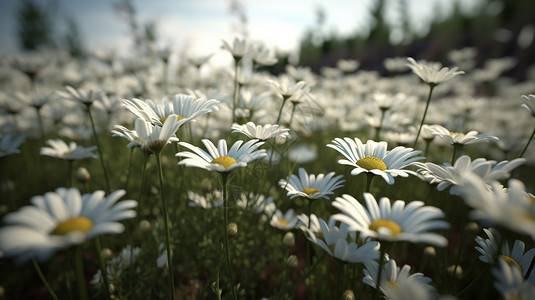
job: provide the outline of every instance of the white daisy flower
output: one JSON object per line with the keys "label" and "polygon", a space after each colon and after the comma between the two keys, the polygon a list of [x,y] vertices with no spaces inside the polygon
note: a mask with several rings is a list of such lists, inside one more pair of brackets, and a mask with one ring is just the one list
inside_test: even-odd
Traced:
{"label": "white daisy flower", "polygon": [[441,67],[441,65],[436,63],[432,64],[419,63],[415,61],[411,56],[406,59],[410,62],[406,65],[414,72],[423,81],[431,85],[436,85],[442,82],[444,82],[459,75],[464,74],[464,71],[456,71],[459,69],[456,67],[450,69],[446,67]]}
{"label": "white daisy flower", "polygon": [[122,190],[118,190],[105,197],[104,191],[97,191],[90,194],[81,195],[77,188],[58,188],[53,192],[49,192],[41,196],[36,196],[31,198],[32,205],[26,206],[5,216],[3,220],[6,226],[0,229],[0,251],[7,257],[15,256],[17,261],[24,262],[33,257],[40,261],[45,261],[57,251],[75,245],[81,244],[85,241],[99,235],[106,234],[117,234],[124,231],[124,226],[118,221],[135,217],[136,213],[132,208],[137,207],[137,202],[133,200],[124,200],[116,203],[126,192]]}
{"label": "white daisy flower", "polygon": [[293,199],[298,196],[310,199],[314,199],[323,198],[328,200],[330,195],[332,195],[334,190],[344,185],[341,184],[346,181],[342,179],[343,175],[334,176],[335,172],[331,172],[325,175],[321,174],[316,175],[312,174],[309,175],[303,167],[298,170],[299,174],[299,177],[292,173],[289,180],[283,179],[279,180],[279,186],[287,190],[288,191],[287,196]]}
{"label": "white daisy flower", "polygon": [[523,103],[521,106],[526,109],[531,113],[534,118],[535,116],[535,95],[533,94],[529,94],[531,95],[523,95],[522,94],[521,99]]}
{"label": "white daisy flower", "polygon": [[187,206],[194,207],[201,207],[207,209],[223,206],[223,196],[221,191],[217,191],[203,195],[190,191],[187,192],[188,198],[190,201]]}
{"label": "white daisy flower", "polygon": [[319,218],[320,231],[316,233],[305,227],[304,229],[309,241],[319,246],[331,256],[340,260],[351,263],[368,263],[380,257],[379,247],[380,248],[378,241],[369,241],[360,246],[353,242],[348,242],[347,240],[349,227],[347,224],[341,223],[339,227],[334,225],[335,221],[328,220],[331,225],[329,225],[321,218]]}
{"label": "white daisy flower", "polygon": [[377,142],[369,140],[364,145],[359,138],[351,139],[346,137],[345,139],[337,138],[331,142],[333,143],[326,146],[336,150],[342,154],[346,159],[339,160],[338,164],[347,165],[355,167],[351,172],[352,175],[357,175],[364,172],[380,176],[389,184],[394,184],[394,176],[408,177],[409,174],[416,175],[418,174],[412,170],[403,170],[417,161],[426,158],[422,157],[413,157],[421,153],[421,151],[399,146],[389,151],[387,149],[387,143],[383,141]]}
{"label": "white daisy flower", "polygon": [[[136,119],[135,124],[135,131],[141,143],[141,147],[143,151],[149,150],[153,152],[161,151],[167,144],[179,141],[175,134],[181,124],[176,117],[176,115],[170,115],[170,118],[166,119],[162,127],[156,126],[141,118]],[[125,137],[127,134],[125,131]],[[139,141],[133,139],[137,142]]]}
{"label": "white daisy flower", "polygon": [[288,77],[282,77],[277,80],[268,80],[268,83],[272,89],[278,97],[284,100],[297,101],[303,97],[309,91],[309,87],[306,82],[302,81],[296,82],[292,80]]}
{"label": "white daisy flower", "polygon": [[[395,260],[391,259],[387,259],[383,266],[380,280],[378,280],[378,276],[379,264],[375,261],[371,261],[365,264],[364,275],[363,282],[368,285],[377,288],[378,282],[380,291],[387,296],[387,299],[396,299],[396,286],[403,286],[407,284],[412,284],[409,281],[413,282],[423,288],[423,298],[412,298],[415,299],[434,299],[433,295],[436,295],[436,290],[430,284],[431,278],[425,276],[421,273],[410,274],[411,267],[409,265],[405,265],[401,268],[397,266]],[[419,288],[416,292],[420,293],[422,292]]]}
{"label": "white daisy flower", "polygon": [[366,203],[367,209],[353,197],[346,194],[341,197],[337,197],[332,205],[342,211],[342,214],[335,214],[333,218],[349,225],[351,230],[360,231],[364,237],[371,237],[386,241],[406,241],[414,243],[425,243],[441,247],[446,246],[448,242],[446,237],[429,231],[439,229],[448,229],[450,224],[440,219],[444,217],[444,212],[437,207],[429,206],[424,206],[424,203],[420,201],[413,201],[407,204],[401,200],[397,200],[391,205],[390,199],[386,197],[381,197],[379,204],[371,193],[364,193],[363,196]]}
{"label": "white daisy flower", "polygon": [[14,154],[20,153],[20,152],[19,148],[24,141],[26,137],[22,134],[18,134],[8,133],[3,135],[0,138],[0,158]]}
{"label": "white daisy flower", "polygon": [[[501,241],[502,238],[499,232],[495,228],[484,229],[484,231],[488,237],[487,240],[480,236],[475,237],[475,241],[479,245],[474,248],[480,253],[479,259],[484,262],[490,264],[494,264],[496,260],[500,258],[522,270],[522,275],[525,277],[528,270],[535,256],[535,248],[532,248],[526,251],[525,243],[520,240],[515,240],[513,247],[511,249],[507,240]],[[535,283],[535,273],[531,272],[527,280],[532,283]],[[498,248],[501,243],[502,245],[500,251]]]}
{"label": "white daisy flower", "polygon": [[243,144],[243,141],[240,140],[234,143],[230,149],[228,149],[226,141],[222,139],[218,141],[217,148],[210,140],[204,139],[202,141],[208,152],[206,152],[200,148],[185,142],[181,142],[178,144],[190,150],[177,153],[175,157],[185,157],[177,164],[189,167],[197,167],[212,171],[216,171],[221,173],[230,172],[238,168],[247,166],[247,163],[267,156],[265,149],[256,150],[265,142],[260,142],[256,139],[251,140]]}
{"label": "white daisy flower", "polygon": [[522,158],[515,159],[511,161],[506,160],[496,164],[496,161],[491,160],[489,161],[483,158],[479,158],[472,161],[469,156],[463,155],[456,160],[452,167],[450,163],[445,163],[441,166],[433,163],[415,163],[422,168],[417,171],[425,175],[425,180],[432,184],[438,184],[436,188],[440,191],[452,186],[449,192],[453,195],[459,195],[460,191],[460,186],[464,185],[464,177],[470,173],[474,173],[480,176],[485,182],[489,183],[494,180],[500,180],[508,178],[512,170],[526,162],[526,160]]}
{"label": "white daisy flower", "polygon": [[276,228],[283,230],[289,230],[293,229],[297,227],[299,221],[296,216],[293,209],[288,209],[284,214],[278,209],[277,209],[270,219],[270,225]]}
{"label": "white daisy flower", "polygon": [[240,197],[236,200],[236,204],[240,207],[244,209],[250,208],[256,213],[263,213],[269,216],[273,214],[276,208],[275,202],[273,197],[269,196],[269,197],[263,196],[265,195],[251,193],[247,194],[243,192]]}
{"label": "white daisy flower", "polygon": [[252,49],[249,43],[246,39],[242,39],[236,38],[233,41],[232,47],[227,41],[223,40],[223,44],[222,48],[230,52],[236,61],[240,61],[243,57],[249,55],[249,54],[252,50]]}
{"label": "white daisy flower", "polygon": [[233,130],[232,133],[241,133],[252,139],[265,140],[272,138],[278,138],[285,139],[289,137],[289,129],[283,127],[275,124],[257,125],[253,122],[249,122],[243,125],[233,124],[231,128]]}
{"label": "white daisy flower", "polygon": [[475,209],[470,214],[473,219],[481,220],[492,225],[501,225],[519,233],[525,233],[535,240],[535,207],[533,204],[532,196],[526,192],[525,186],[520,180],[514,179],[510,179],[508,183],[508,188],[506,189],[497,181],[493,181],[488,185],[482,178],[475,174],[467,174],[465,178],[465,183],[461,190],[461,195],[464,199],[466,204]]}
{"label": "white daisy flower", "polygon": [[[137,247],[133,248],[128,244],[119,254],[111,259],[107,264],[106,268],[108,280],[108,283],[113,283],[120,280],[121,277],[124,270],[130,266],[137,258],[141,252],[141,248]],[[99,285],[103,283],[101,270],[99,269],[90,282],[93,285]]]}
{"label": "white daisy flower", "polygon": [[470,131],[466,134],[461,132],[452,132],[440,125],[432,125],[427,129],[435,136],[439,137],[447,143],[453,145],[466,145],[480,142],[485,141],[490,141],[497,142],[500,140],[495,136],[487,134],[480,134],[476,131]]}
{"label": "white daisy flower", "polygon": [[123,105],[131,112],[139,118],[141,118],[157,126],[162,126],[165,121],[169,116],[174,114],[177,119],[180,126],[188,122],[193,121],[198,117],[217,110],[217,105],[220,101],[213,99],[207,100],[204,98],[197,98],[193,96],[184,94],[174,94],[172,102],[166,101],[154,102],[151,100],[142,100],[134,98],[129,100],[127,99],[123,99]]}
{"label": "white daisy flower", "polygon": [[49,139],[46,143],[51,147],[40,147],[40,154],[66,160],[79,160],[89,158],[95,158],[97,157],[95,153],[92,152],[98,148],[95,146],[87,147],[79,146],[74,142],[72,141],[68,144],[64,141],[60,139]]}
{"label": "white daisy flower", "polygon": [[533,295],[535,295],[535,287],[532,283],[525,280],[521,271],[513,264],[508,263],[505,259],[499,259],[498,262],[499,266],[492,269],[492,273],[495,279],[494,286],[504,299],[512,300],[513,299],[533,299]]}

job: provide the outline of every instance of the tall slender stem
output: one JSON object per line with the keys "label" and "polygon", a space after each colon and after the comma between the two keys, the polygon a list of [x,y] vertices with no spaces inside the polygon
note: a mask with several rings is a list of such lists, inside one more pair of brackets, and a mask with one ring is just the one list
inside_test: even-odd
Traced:
{"label": "tall slender stem", "polygon": [[453,151],[452,155],[451,164],[453,166],[455,162],[456,158],[456,153],[457,155],[458,150],[460,150],[462,146],[463,145],[459,144],[454,143],[453,146]]}
{"label": "tall slender stem", "polygon": [[529,139],[519,156],[518,156],[519,158],[523,156],[525,153],[535,134],[535,127],[534,130],[533,130],[531,135]]}
{"label": "tall slender stem", "polygon": [[283,108],[285,104],[289,97],[285,96],[283,96],[283,100],[281,106],[279,110],[278,116],[275,123],[276,124],[280,125],[279,122],[281,118]]}
{"label": "tall slender stem", "polygon": [[386,244],[382,242],[380,249],[380,257],[379,261],[378,272],[376,280],[376,289],[374,295],[374,299],[379,299],[380,297],[380,289],[381,281],[382,271],[385,259],[386,249]]}
{"label": "tall slender stem", "polygon": [[299,102],[291,102],[292,104],[292,110],[290,118],[288,125],[288,128],[291,128],[291,125],[293,120],[296,107],[298,103]]}
{"label": "tall slender stem", "polygon": [[108,195],[110,192],[110,187],[109,180],[106,168],[105,167],[104,159],[102,153],[101,145],[100,145],[97,133],[95,127],[93,118],[91,112],[89,104],[88,106],[86,106],[87,110],[90,120],[96,144],[97,144],[97,148],[99,155],[100,160],[106,183],[106,191]]}
{"label": "tall slender stem", "polygon": [[150,154],[143,151],[143,156],[142,175],[141,182],[138,197],[138,202],[141,203],[142,203],[141,198],[142,200],[142,195],[144,190],[146,179],[146,170],[147,164]]}
{"label": "tall slender stem", "polygon": [[380,134],[383,124],[386,111],[386,109],[381,109],[381,116],[380,120],[379,127],[376,128],[375,137],[375,141],[378,141],[380,138]]}
{"label": "tall slender stem", "polygon": [[102,255],[102,248],[100,240],[100,237],[97,236],[95,239],[95,244],[99,261],[99,263],[103,280],[105,288],[104,289],[107,299],[111,299],[111,297],[109,291],[109,282],[107,274],[107,270],[105,262]]}
{"label": "tall slender stem", "polygon": [[127,174],[125,184],[125,189],[128,190],[128,187],[131,173],[131,169],[132,165],[133,157],[134,148],[136,148],[136,147],[132,147],[131,149],[130,147],[129,165],[127,170]]}
{"label": "tall slender stem", "polygon": [[[81,245],[79,245],[75,247],[74,261],[75,272],[76,274],[79,293],[79,299],[82,300],[86,300],[88,299],[88,295],[85,277],[81,247]],[[108,286],[106,286],[107,290]]]}
{"label": "tall slender stem", "polygon": [[427,113],[431,98],[433,90],[436,85],[437,84],[431,84],[430,82],[429,87],[430,87],[427,101],[422,119],[421,120],[420,124],[416,137],[412,146],[413,149],[416,146],[421,130],[424,123],[425,119]]}
{"label": "tall slender stem", "polygon": [[239,90],[238,77],[239,65],[240,61],[241,60],[237,59],[235,61],[235,65],[234,90],[233,99],[232,118],[232,122],[235,122],[236,118],[235,117],[235,112],[238,105]]}
{"label": "tall slender stem", "polygon": [[161,160],[161,150],[155,152],[155,157],[156,157],[158,173],[160,186],[160,193],[164,218],[164,225],[166,233],[165,238],[166,236],[166,246],[168,264],[169,278],[170,300],[175,300],[174,282],[172,266],[172,259],[170,243],[170,237],[169,222],[168,215],[167,204],[164,197],[164,190],[163,174]]}
{"label": "tall slender stem", "polygon": [[73,160],[69,160],[68,163],[69,168],[68,169],[68,187],[72,187],[73,170]]}
{"label": "tall slender stem", "polygon": [[375,175],[372,173],[367,172],[366,175],[367,175],[367,179],[366,183],[365,192],[369,193],[371,188],[371,184],[373,179]]}
{"label": "tall slender stem", "polygon": [[57,296],[50,285],[46,279],[39,266],[35,259],[35,258],[32,257],[32,261],[35,268],[41,280],[47,289],[49,293],[54,300],[59,300]]}
{"label": "tall slender stem", "polygon": [[228,223],[228,192],[227,183],[228,173],[221,173],[222,177],[223,191],[223,196],[224,202],[223,206],[224,212],[224,221],[225,243],[226,252],[227,272],[228,280],[231,287],[232,294],[234,300],[237,300],[236,290],[235,289],[233,280],[231,260],[230,257],[229,238],[228,229],[227,231]]}

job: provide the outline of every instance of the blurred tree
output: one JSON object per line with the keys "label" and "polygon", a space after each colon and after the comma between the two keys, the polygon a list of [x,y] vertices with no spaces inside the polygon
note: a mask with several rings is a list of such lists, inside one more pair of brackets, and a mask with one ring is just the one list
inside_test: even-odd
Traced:
{"label": "blurred tree", "polygon": [[77,58],[84,59],[87,55],[85,46],[83,42],[82,36],[77,23],[74,18],[68,16],[66,20],[67,26],[67,31],[65,34],[63,39],[67,50],[73,58]]}
{"label": "blurred tree", "polygon": [[54,46],[53,34],[54,36],[52,21],[47,11],[35,3],[31,0],[24,0],[22,3],[18,13],[18,22],[19,26],[18,28],[19,40],[21,48],[25,50],[35,50],[42,46]]}

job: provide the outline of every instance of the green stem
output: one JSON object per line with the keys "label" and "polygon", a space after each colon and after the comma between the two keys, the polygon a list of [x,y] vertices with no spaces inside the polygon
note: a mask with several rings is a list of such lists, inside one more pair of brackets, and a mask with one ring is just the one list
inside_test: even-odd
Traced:
{"label": "green stem", "polygon": [[336,263],[336,290],[335,288],[336,293],[334,298],[338,300],[341,296],[341,291],[343,284],[343,276],[344,274],[343,269],[344,267],[343,262],[337,259],[335,259]]}
{"label": "green stem", "polygon": [[459,243],[458,250],[452,274],[450,280],[451,284],[450,285],[450,290],[452,290],[454,282],[455,282],[455,277],[457,270],[457,268],[460,263],[460,262],[462,255],[466,229],[466,213],[464,208],[462,211],[462,215],[460,237]]}
{"label": "green stem", "polygon": [[235,60],[235,69],[234,88],[233,100],[232,117],[232,122],[235,122],[236,119],[235,114],[236,109],[238,105],[239,90],[238,79],[238,73],[240,60]]}
{"label": "green stem", "polygon": [[481,272],[479,272],[479,273],[473,281],[465,287],[465,288],[455,295],[455,298],[460,299],[461,295],[463,294],[471,288],[483,275],[487,273],[487,272],[490,268],[490,264]]}
{"label": "green stem", "polygon": [[291,125],[293,120],[296,107],[298,103],[294,102],[292,102],[292,110],[289,122],[288,124],[288,128],[291,128]]}
{"label": "green stem", "polygon": [[144,190],[146,179],[146,169],[150,154],[142,151],[143,152],[143,156],[142,175],[141,182],[139,191],[138,196],[138,201],[140,204],[142,203],[141,198],[142,200],[142,195]]}
{"label": "green stem", "polygon": [[413,149],[416,146],[421,130],[424,123],[425,119],[427,113],[431,98],[433,90],[436,85],[437,84],[434,84],[430,83],[429,86],[430,87],[427,101],[422,119],[421,120],[418,131],[416,137],[412,146]]}
{"label": "green stem", "polygon": [[376,280],[376,289],[374,295],[374,299],[380,299],[380,295],[381,293],[380,289],[382,272],[383,267],[385,260],[386,249],[386,245],[383,241],[380,248],[380,257],[378,269],[378,272]]}
{"label": "green stem", "polygon": [[164,188],[163,173],[161,161],[161,149],[155,152],[157,164],[158,173],[160,186],[160,193],[162,205],[164,221],[164,225],[166,234],[166,247],[168,263],[167,262],[169,274],[169,286],[170,298],[171,300],[175,299],[174,282],[172,266],[172,259],[170,241],[170,237],[169,222],[167,204],[164,197]]}
{"label": "green stem", "polygon": [[535,134],[535,127],[529,139],[519,156],[518,156],[519,158],[523,156],[525,153]]}
{"label": "green stem", "polygon": [[35,268],[41,280],[47,289],[49,293],[54,300],[58,300],[58,298],[56,294],[54,292],[52,288],[46,279],[39,266],[35,259],[35,258],[32,257],[32,261]]}
{"label": "green stem", "polygon": [[285,104],[289,97],[283,96],[283,100],[281,106],[279,110],[278,116],[275,123],[276,124],[280,125],[279,122],[281,118],[283,108]]}
{"label": "green stem", "polygon": [[131,147],[130,149],[129,164],[128,166],[126,180],[125,185],[125,189],[128,190],[129,183],[131,172],[132,163],[133,159],[133,155],[134,149],[137,147]]}
{"label": "green stem", "polygon": [[87,106],[87,110],[90,120],[92,129],[97,147],[98,152],[99,154],[101,165],[104,175],[106,183],[106,193],[109,194],[110,192],[110,187],[108,175],[106,170],[103,156],[101,147],[95,127],[93,118],[90,110],[90,106]]}
{"label": "green stem", "polygon": [[382,128],[383,123],[386,111],[385,109],[381,109],[381,115],[379,127],[376,129],[375,136],[375,141],[379,141],[380,137],[380,133]]}
{"label": "green stem", "polygon": [[432,139],[425,139],[425,146],[424,157],[428,157],[428,153]]}
{"label": "green stem", "polygon": [[104,284],[104,289],[106,297],[106,299],[111,299],[111,297],[109,291],[109,280],[108,280],[106,264],[103,258],[102,253],[102,248],[99,235],[95,239],[95,244],[97,252],[100,267],[103,280]]}
{"label": "green stem", "polygon": [[[82,300],[86,300],[88,299],[88,295],[85,277],[81,247],[81,245],[75,246],[74,264],[78,287],[79,293],[79,299]],[[108,286],[106,286],[106,289],[108,289]]]}
{"label": "green stem", "polygon": [[228,194],[227,181],[228,173],[221,173],[222,177],[223,191],[223,196],[224,202],[223,206],[224,212],[224,221],[225,243],[226,252],[227,272],[228,280],[231,287],[232,294],[234,300],[237,300],[236,292],[233,281],[232,268],[230,255],[229,238],[228,229],[227,231],[228,223]]}
{"label": "green stem", "polygon": [[369,193],[371,188],[371,184],[373,179],[375,175],[372,173],[367,172],[366,175],[367,175],[367,179],[366,183],[365,192]]}
{"label": "green stem", "polygon": [[451,164],[453,166],[455,162],[456,158],[457,151],[462,147],[462,145],[454,143],[453,146],[453,151],[452,155]]}
{"label": "green stem", "polygon": [[68,166],[69,164],[68,171],[68,183],[67,187],[72,187],[73,170],[73,160],[68,160]]}

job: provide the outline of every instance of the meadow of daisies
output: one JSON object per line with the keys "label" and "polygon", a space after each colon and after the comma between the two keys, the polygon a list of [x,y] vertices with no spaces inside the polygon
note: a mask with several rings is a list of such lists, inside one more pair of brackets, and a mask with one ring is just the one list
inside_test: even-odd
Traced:
{"label": "meadow of daisies", "polygon": [[526,82],[518,82],[502,75],[516,63],[512,58],[492,59],[477,67],[475,61],[478,52],[470,47],[450,52],[449,61],[440,63],[407,57],[390,57],[383,62],[390,75],[360,69],[358,60],[342,60],[316,74],[303,66],[286,65],[285,72],[276,76],[261,70],[277,61],[272,52],[261,43],[238,39],[223,42],[221,50],[232,58],[232,63],[223,69],[209,66],[209,57],[184,57],[177,67],[169,65],[170,50],[154,48],[133,60],[102,54],[82,62],[59,52],[43,51],[28,55],[10,55],[3,57],[0,99],[0,267],[0,299],[508,299],[533,299],[535,292],[535,240],[534,153],[531,143],[535,129],[534,71]]}

